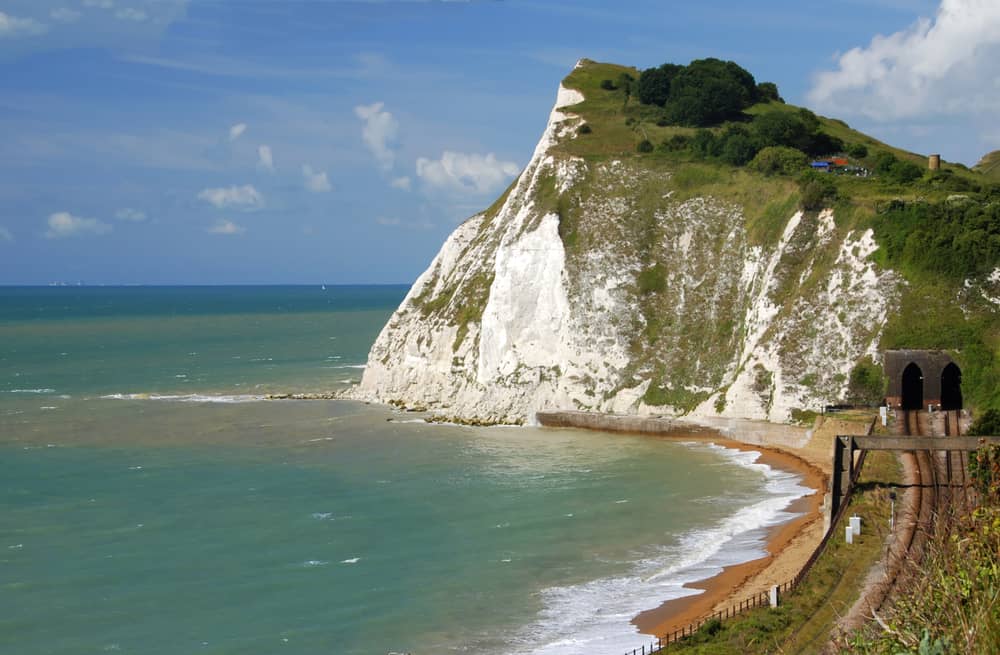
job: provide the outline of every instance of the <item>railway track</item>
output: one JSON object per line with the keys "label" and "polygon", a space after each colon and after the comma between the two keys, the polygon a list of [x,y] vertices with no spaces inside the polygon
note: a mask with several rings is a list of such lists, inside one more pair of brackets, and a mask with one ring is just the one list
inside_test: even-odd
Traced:
{"label": "railway track", "polygon": [[[974,502],[967,472],[967,454],[961,451],[933,451],[921,450],[903,452],[904,467],[909,474],[902,503],[895,540],[890,547],[886,571],[886,585],[869,600],[870,608],[876,611],[913,576],[918,575],[930,540],[937,530],[946,529],[951,520],[965,511]],[[949,411],[935,418],[924,411],[902,411],[900,430],[903,436],[960,436],[960,411]]]}

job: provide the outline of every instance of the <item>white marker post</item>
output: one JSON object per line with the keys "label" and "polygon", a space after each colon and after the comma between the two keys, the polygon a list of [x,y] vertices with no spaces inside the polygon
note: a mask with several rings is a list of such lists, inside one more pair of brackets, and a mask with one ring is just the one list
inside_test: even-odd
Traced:
{"label": "white marker post", "polygon": [[861,519],[858,515],[854,515],[849,518],[849,523],[854,536],[859,536],[861,532]]}
{"label": "white marker post", "polygon": [[847,544],[853,544],[853,528],[849,525],[845,527],[845,538]]}

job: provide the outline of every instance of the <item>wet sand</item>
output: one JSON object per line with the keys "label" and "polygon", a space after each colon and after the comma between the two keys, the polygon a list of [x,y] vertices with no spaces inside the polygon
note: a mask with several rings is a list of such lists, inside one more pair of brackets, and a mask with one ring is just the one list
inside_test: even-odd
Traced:
{"label": "wet sand", "polygon": [[643,634],[661,636],[688,626],[692,623],[769,589],[773,585],[791,581],[809,558],[822,538],[824,522],[821,510],[827,486],[826,474],[796,455],[780,450],[721,439],[704,439],[726,447],[761,453],[757,462],[802,476],[802,485],[812,488],[815,492],[792,503],[787,511],[804,514],[772,529],[767,539],[767,556],[749,562],[727,567],[717,576],[685,586],[703,593],[665,602],[659,607],[639,614],[632,621]]}

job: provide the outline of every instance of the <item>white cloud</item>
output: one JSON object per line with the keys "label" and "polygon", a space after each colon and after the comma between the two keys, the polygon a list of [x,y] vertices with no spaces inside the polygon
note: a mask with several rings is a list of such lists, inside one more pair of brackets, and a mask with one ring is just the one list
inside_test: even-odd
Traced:
{"label": "white cloud", "polygon": [[122,221],[139,222],[146,220],[147,216],[143,211],[130,208],[121,208],[115,214],[115,218]]}
{"label": "white cloud", "polygon": [[310,165],[302,165],[302,172],[306,189],[312,192],[329,192],[332,188],[328,180],[326,172],[318,171],[314,171]]}
{"label": "white cloud", "polygon": [[147,20],[148,16],[145,11],[133,8],[124,8],[117,11],[114,16],[120,20],[129,20],[137,22],[142,22]]}
{"label": "white cloud", "polygon": [[1000,60],[1000,3],[995,0],[942,0],[934,19],[922,18],[906,29],[887,36],[876,35],[867,47],[857,47],[839,56],[837,70],[818,73],[807,97],[818,109],[865,116],[886,121],[933,115],[956,115],[995,114],[1000,102],[1000,68],[995,63]]}
{"label": "white cloud", "polygon": [[13,242],[14,240],[12,233],[8,229],[4,227],[0,226],[0,242]]}
{"label": "white cloud", "polygon": [[359,105],[354,108],[355,114],[365,122],[362,131],[363,139],[383,169],[390,170],[394,164],[395,158],[395,153],[389,145],[396,138],[398,131],[398,123],[391,113],[383,110],[384,102],[376,102],[370,105]]}
{"label": "white cloud", "polygon": [[81,12],[67,8],[57,8],[50,11],[50,17],[54,20],[64,23],[71,23],[77,21],[81,16]]}
{"label": "white cloud", "polygon": [[83,0],[83,6],[96,8],[109,9],[114,6],[114,0]]}
{"label": "white cloud", "polygon": [[241,186],[233,186],[226,188],[206,188],[198,194],[198,198],[208,202],[217,208],[222,208],[232,206],[244,206],[248,208],[260,207],[263,203],[263,196],[251,184]]}
{"label": "white cloud", "polygon": [[257,165],[258,169],[269,171],[274,171],[275,169],[273,161],[273,156],[271,148],[267,145],[260,145],[258,148],[258,161]]}
{"label": "white cloud", "polygon": [[248,127],[246,123],[239,123],[231,126],[229,130],[229,140],[234,141],[240,137],[244,133]]}
{"label": "white cloud", "polygon": [[411,189],[411,178],[406,176],[394,178],[391,182],[391,186],[398,189],[407,190],[407,191]]}
{"label": "white cloud", "polygon": [[12,37],[38,35],[46,32],[48,28],[45,24],[39,22],[31,18],[21,18],[9,15],[0,11],[0,38],[7,37]]}
{"label": "white cloud", "polygon": [[520,169],[515,163],[499,161],[492,152],[486,155],[476,154],[469,154],[445,151],[439,160],[431,160],[423,157],[416,159],[416,173],[428,186],[455,191],[464,192],[487,193],[503,187],[509,179],[517,175]]}
{"label": "white cloud", "polygon": [[50,215],[47,222],[48,230],[43,234],[47,239],[68,237],[86,234],[104,234],[112,230],[112,226],[94,219],[77,217],[67,212],[58,212]]}
{"label": "white cloud", "polygon": [[239,225],[229,220],[221,219],[208,229],[206,231],[212,234],[229,235],[238,235],[242,234],[246,231],[245,227]]}

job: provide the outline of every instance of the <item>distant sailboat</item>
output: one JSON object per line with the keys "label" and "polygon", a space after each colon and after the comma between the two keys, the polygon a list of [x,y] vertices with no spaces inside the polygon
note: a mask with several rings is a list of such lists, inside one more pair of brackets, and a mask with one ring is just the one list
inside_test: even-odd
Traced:
{"label": "distant sailboat", "polygon": [[325,291],[327,286],[323,285],[321,286],[321,290]]}

